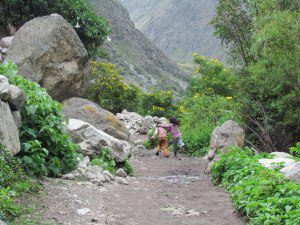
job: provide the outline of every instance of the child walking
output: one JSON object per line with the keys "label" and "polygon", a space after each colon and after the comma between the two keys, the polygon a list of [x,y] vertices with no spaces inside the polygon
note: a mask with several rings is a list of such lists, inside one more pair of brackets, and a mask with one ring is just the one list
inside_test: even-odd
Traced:
{"label": "child walking", "polygon": [[170,124],[158,124],[158,127],[161,127],[169,129],[172,134],[173,140],[174,156],[177,157],[178,147],[182,148],[182,147],[186,150],[184,151],[188,151],[187,146],[183,143],[182,136],[179,130],[179,124],[180,124],[176,117],[172,116],[171,116],[169,120],[170,120]]}
{"label": "child walking", "polygon": [[154,121],[157,124],[155,132],[151,138],[152,141],[157,135],[158,137],[158,142],[156,155],[158,156],[160,152],[161,148],[165,149],[164,150],[164,156],[168,158],[169,157],[168,152],[168,138],[167,133],[168,135],[168,130],[166,128],[157,126],[162,122],[157,118],[155,118]]}

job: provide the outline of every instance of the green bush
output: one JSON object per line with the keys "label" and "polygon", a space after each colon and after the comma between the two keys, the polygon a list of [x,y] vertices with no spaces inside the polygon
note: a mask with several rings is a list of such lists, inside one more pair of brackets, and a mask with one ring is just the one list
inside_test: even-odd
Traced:
{"label": "green bush", "polygon": [[197,152],[195,156],[202,156],[206,154],[208,149],[212,132],[215,128],[231,118],[237,122],[239,118],[236,112],[237,106],[233,99],[228,99],[224,97],[216,95],[210,95],[200,94],[196,93],[192,98],[185,99],[184,104],[181,108],[182,111],[181,116],[181,124],[180,129],[181,129],[184,142],[187,146],[193,155],[193,152]]}
{"label": "green bush", "polygon": [[96,102],[102,107],[116,114],[117,113],[122,112],[125,108],[129,111],[137,111],[139,104],[140,95],[142,92],[140,88],[133,84],[128,85],[123,81],[123,77],[119,76],[120,69],[117,69],[115,64],[94,61],[92,64],[92,74],[93,82],[88,89],[86,94],[88,98],[92,101]]}
{"label": "green bush", "polygon": [[0,74],[3,74],[8,77],[11,84],[15,85],[24,90],[26,97],[25,103],[21,110],[22,122],[22,126],[20,132],[20,138],[22,146],[21,151],[18,155],[20,156],[29,174],[33,175],[42,176],[46,175],[53,176],[59,176],[63,173],[67,173],[76,167],[77,163],[76,159],[77,155],[76,151],[78,146],[73,143],[65,130],[66,119],[63,113],[61,104],[51,99],[46,90],[40,87],[37,83],[29,81],[22,77],[17,75],[17,68],[15,64],[9,63],[0,65]]}
{"label": "green bush", "polygon": [[[120,164],[115,161],[117,160],[112,159],[110,154],[110,150],[108,147],[104,147],[101,152],[101,154],[100,156],[96,156],[91,162],[92,165],[96,165],[102,167],[103,169],[108,171],[114,174],[119,167]],[[122,164],[124,170],[128,175],[133,176],[134,174],[134,168],[130,163],[128,159],[126,159],[124,163],[125,164]]]}
{"label": "green bush", "polygon": [[29,180],[26,176],[25,172],[23,171],[21,161],[16,157],[14,157],[0,142],[0,220],[12,220],[21,213],[21,206],[16,203],[15,198],[30,192],[35,192],[39,190],[39,185],[35,182]]}
{"label": "green bush", "polygon": [[295,147],[291,147],[289,148],[289,152],[293,155],[300,158],[300,142],[297,142]]}
{"label": "green bush", "polygon": [[256,225],[266,224],[267,225],[280,225],[282,224],[291,225],[300,223],[300,185],[286,179],[283,174],[276,170],[270,170],[263,167],[261,165],[257,160],[263,156],[259,155],[253,155],[250,149],[243,150],[236,148],[232,148],[226,153],[221,155],[221,160],[211,166],[213,183],[218,184],[222,183],[231,194],[235,207],[245,214],[251,224]]}
{"label": "green bush", "polygon": [[168,117],[174,114],[177,109],[176,104],[175,106],[174,94],[172,91],[168,91],[156,89],[152,89],[149,94],[144,92],[141,96],[140,105],[140,106],[138,110],[139,113],[143,115],[148,115],[160,117]]}
{"label": "green bush", "polygon": [[6,25],[9,23],[13,25],[17,28],[21,26],[26,22],[36,17],[40,16],[49,15],[53,13],[57,13],[61,15],[71,24],[78,34],[88,51],[90,52],[97,46],[101,45],[109,34],[110,30],[108,23],[106,19],[97,15],[89,4],[87,0],[33,0],[29,1],[17,0],[4,0],[4,9],[3,16],[0,16],[0,26]]}

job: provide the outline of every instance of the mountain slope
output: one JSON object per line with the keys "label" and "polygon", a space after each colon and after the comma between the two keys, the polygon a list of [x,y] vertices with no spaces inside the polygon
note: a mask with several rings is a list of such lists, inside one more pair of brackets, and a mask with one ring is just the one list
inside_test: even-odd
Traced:
{"label": "mountain slope", "polygon": [[147,39],[139,30],[135,29],[134,23],[131,20],[125,7],[120,4],[118,0],[89,0],[94,5],[94,9],[100,14],[107,17],[110,23],[112,30],[110,37],[111,41],[104,45],[104,49],[108,54],[108,61],[116,63],[118,66],[123,67],[122,75],[125,77],[125,81],[137,84],[145,90],[149,90],[150,87],[158,86],[164,89],[170,87],[177,92],[181,92],[186,86],[187,75],[179,69],[175,63],[165,56],[163,52]]}
{"label": "mountain slope", "polygon": [[219,0],[162,0],[121,0],[122,4],[127,8],[133,21],[134,21],[137,28],[142,31],[145,35],[168,55],[172,59],[178,62],[192,62],[192,54],[197,51],[202,55],[217,58],[221,60],[225,58],[225,52],[221,46],[220,41],[213,36],[213,27],[208,25],[209,22],[215,13],[215,7]]}

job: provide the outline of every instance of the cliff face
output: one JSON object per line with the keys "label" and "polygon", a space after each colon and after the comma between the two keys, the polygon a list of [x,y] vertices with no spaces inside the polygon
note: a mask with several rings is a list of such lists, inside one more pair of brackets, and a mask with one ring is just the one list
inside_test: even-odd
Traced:
{"label": "cliff face", "polygon": [[107,17],[110,23],[112,30],[110,37],[111,41],[107,42],[104,46],[104,51],[108,53],[108,61],[116,63],[118,66],[123,67],[122,75],[125,77],[125,81],[135,83],[145,90],[149,90],[152,87],[157,86],[164,89],[169,87],[177,92],[181,92],[186,86],[187,75],[178,68],[176,64],[169,59],[165,54],[143,35],[140,31],[136,29],[134,24],[131,20],[126,8],[116,0],[89,0],[94,5],[94,9],[100,14]]}
{"label": "cliff face", "polygon": [[207,25],[215,13],[215,8],[219,0],[162,0],[121,0],[122,4],[127,8],[133,21],[138,29],[140,30],[168,56],[172,59],[178,62],[192,62],[192,54],[197,51],[202,55],[204,55],[222,60],[225,58],[225,54],[224,50],[221,46],[220,41],[213,36],[214,27]]}

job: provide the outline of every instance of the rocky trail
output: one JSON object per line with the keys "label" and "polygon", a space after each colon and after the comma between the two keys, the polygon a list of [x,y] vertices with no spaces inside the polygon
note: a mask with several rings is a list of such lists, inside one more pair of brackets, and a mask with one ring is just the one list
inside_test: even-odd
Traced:
{"label": "rocky trail", "polygon": [[241,225],[245,223],[233,209],[229,195],[220,188],[214,187],[210,180],[210,177],[204,174],[205,163],[203,159],[189,158],[183,157],[179,159],[172,156],[168,159],[161,156],[155,156],[153,151],[143,150],[135,153],[131,160],[135,167],[136,171],[136,176],[128,179],[128,185],[120,184],[114,182],[105,184],[100,187],[88,182],[82,182],[63,180],[58,179],[48,180],[44,182],[45,192],[43,196],[42,218],[43,224],[70,224],[74,225],[89,224],[123,225],[166,225],[170,224],[203,225],[207,224],[214,225]]}

